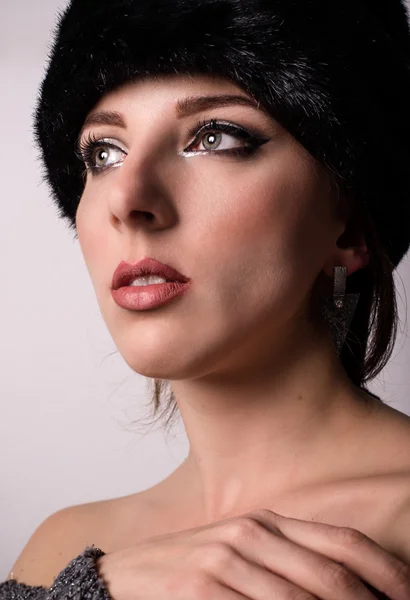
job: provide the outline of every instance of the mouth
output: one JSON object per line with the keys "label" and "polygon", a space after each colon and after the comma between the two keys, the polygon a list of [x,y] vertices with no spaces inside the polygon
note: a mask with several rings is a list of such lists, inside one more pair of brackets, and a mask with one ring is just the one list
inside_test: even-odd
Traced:
{"label": "mouth", "polygon": [[168,282],[176,282],[187,283],[191,280],[180,273],[175,269],[170,266],[150,257],[147,257],[136,263],[130,263],[123,261],[120,263],[115,271],[113,276],[111,290],[117,290],[122,287],[130,285],[132,281],[139,277],[154,276],[163,278]]}

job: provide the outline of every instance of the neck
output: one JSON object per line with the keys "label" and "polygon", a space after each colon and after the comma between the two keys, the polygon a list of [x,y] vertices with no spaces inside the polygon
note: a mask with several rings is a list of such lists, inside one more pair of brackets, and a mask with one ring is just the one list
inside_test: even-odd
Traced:
{"label": "neck", "polygon": [[195,380],[173,381],[172,386],[184,424],[190,447],[188,457],[181,466],[179,475],[193,494],[201,519],[208,522],[253,510],[261,498],[270,498],[302,487],[331,476],[335,469],[332,457],[336,460],[346,446],[338,443],[351,429],[353,415],[366,417],[366,394],[350,382],[328,336],[318,333],[299,332],[293,343],[289,337],[276,356],[266,353],[270,360],[249,361],[234,372],[228,369]]}

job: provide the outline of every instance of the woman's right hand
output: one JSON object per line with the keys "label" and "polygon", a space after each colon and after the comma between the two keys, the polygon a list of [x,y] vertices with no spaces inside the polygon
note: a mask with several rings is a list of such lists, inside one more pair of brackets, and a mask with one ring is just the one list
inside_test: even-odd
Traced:
{"label": "woman's right hand", "polygon": [[[271,511],[262,509],[200,527],[145,539],[133,546],[101,557],[97,562],[97,568],[113,600],[374,600],[378,598],[389,598],[393,600],[407,600],[410,596],[410,569],[369,538],[360,533],[355,537],[351,529],[287,518]],[[281,530],[291,532],[290,537],[302,542],[291,541]],[[376,590],[383,590],[387,596]]]}

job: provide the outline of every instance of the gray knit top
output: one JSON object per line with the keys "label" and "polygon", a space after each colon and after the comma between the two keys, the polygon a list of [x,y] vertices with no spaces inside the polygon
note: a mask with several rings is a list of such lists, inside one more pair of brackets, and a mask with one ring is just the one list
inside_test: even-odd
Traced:
{"label": "gray knit top", "polygon": [[72,560],[55,578],[52,586],[48,588],[41,586],[30,586],[23,583],[18,583],[14,578],[0,583],[0,600],[112,600],[102,579],[99,575],[95,564],[96,560],[106,554],[101,550],[93,545],[85,548],[84,552]]}
{"label": "gray knit top", "polygon": [[[110,596],[102,578],[98,574],[95,562],[99,557],[106,555],[103,551],[93,546],[85,548],[84,552],[72,560],[56,577],[52,586],[48,588],[41,586],[30,586],[11,579],[0,584],[0,600],[115,600]],[[371,590],[377,600],[390,600],[387,596],[362,580],[363,584]]]}

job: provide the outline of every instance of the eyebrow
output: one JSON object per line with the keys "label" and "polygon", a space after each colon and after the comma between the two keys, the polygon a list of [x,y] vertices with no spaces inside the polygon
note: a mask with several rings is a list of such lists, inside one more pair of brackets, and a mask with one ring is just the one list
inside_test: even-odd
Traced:
{"label": "eyebrow", "polygon": [[[260,105],[256,100],[240,95],[236,95],[224,94],[226,95],[208,96],[192,96],[179,100],[176,104],[176,114],[178,119],[190,116],[198,112],[212,108],[229,106],[230,105],[236,105],[249,106],[255,109],[259,109]],[[86,118],[79,134],[78,139],[79,141],[85,128],[91,125],[112,125],[126,129],[126,124],[122,115],[115,111],[110,111],[104,110],[90,113]]]}
{"label": "eyebrow", "polygon": [[77,138],[77,145],[79,144],[80,140],[85,129],[91,125],[112,125],[126,129],[126,125],[124,120],[121,114],[115,111],[102,110],[90,113],[86,118],[81,129],[79,134]]}
{"label": "eyebrow", "polygon": [[259,104],[256,100],[240,95],[234,95],[224,94],[226,95],[189,97],[179,100],[176,105],[176,109],[177,117],[180,118],[190,116],[198,112],[212,108],[218,107],[222,107],[230,105],[238,105],[249,106],[253,108],[259,108]]}

